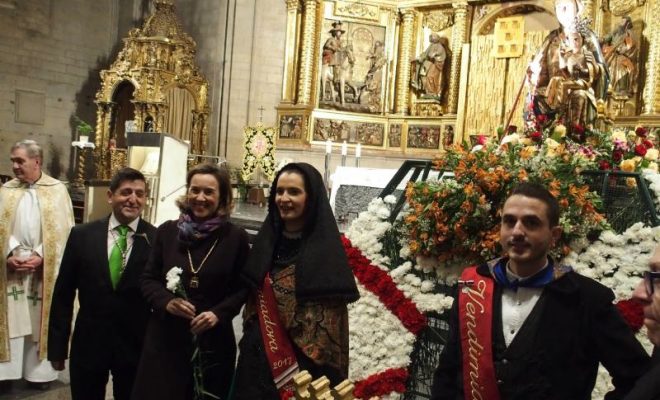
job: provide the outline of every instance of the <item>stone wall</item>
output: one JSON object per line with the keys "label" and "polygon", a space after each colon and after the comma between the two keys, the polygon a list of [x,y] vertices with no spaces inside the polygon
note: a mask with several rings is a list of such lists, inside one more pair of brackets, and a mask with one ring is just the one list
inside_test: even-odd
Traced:
{"label": "stone wall", "polygon": [[263,107],[263,124],[275,125],[276,114],[275,107],[280,102],[284,57],[286,18],[285,0],[178,0],[177,13],[185,29],[197,41],[198,47],[197,59],[202,71],[210,83],[209,93],[212,110],[209,131],[210,142],[209,147],[210,153],[225,157],[233,167],[240,165],[242,154],[243,127],[258,122],[261,114],[259,108]]}
{"label": "stone wall", "polygon": [[[65,180],[75,166],[70,150],[70,142],[75,139],[75,125],[72,120],[75,114],[94,126],[96,109],[94,96],[99,86],[99,71],[108,67],[114,59],[128,30],[141,24],[150,11],[149,0],[0,0],[0,173],[12,175],[7,154],[12,143],[23,138],[34,138],[44,146],[46,170]],[[259,122],[261,114],[265,125],[276,125],[276,106],[281,98],[285,42],[286,10],[285,0],[175,0],[176,12],[184,28],[198,44],[197,61],[203,74],[209,81],[209,101],[211,108],[209,123],[209,154],[224,156],[234,168],[240,165],[242,156],[243,127]]]}
{"label": "stone wall", "polygon": [[98,71],[108,65],[110,56],[117,41],[117,18],[121,0],[0,0],[0,173],[12,175],[8,154],[11,143],[24,138],[33,138],[44,146],[46,171],[65,180],[71,165],[70,150],[75,130],[72,118],[75,114],[93,125],[95,117],[94,95],[99,85]]}

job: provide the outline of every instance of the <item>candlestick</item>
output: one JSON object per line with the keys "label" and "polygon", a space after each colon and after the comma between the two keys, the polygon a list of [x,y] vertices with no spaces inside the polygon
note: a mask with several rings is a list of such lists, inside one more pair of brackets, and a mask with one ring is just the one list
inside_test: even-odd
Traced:
{"label": "candlestick", "polygon": [[329,190],[330,185],[329,184],[330,164],[331,153],[330,152],[326,152],[325,156],[325,160],[324,181],[326,189],[327,190]]}
{"label": "candlestick", "polygon": [[346,156],[348,151],[347,146],[347,142],[345,141],[343,141],[341,148],[341,154],[342,156]]}
{"label": "candlestick", "polygon": [[358,143],[356,147],[355,158],[355,166],[359,168],[359,164],[361,155],[361,143]]}
{"label": "candlestick", "polygon": [[329,139],[327,139],[326,142],[326,154],[330,154],[332,151],[332,141]]}

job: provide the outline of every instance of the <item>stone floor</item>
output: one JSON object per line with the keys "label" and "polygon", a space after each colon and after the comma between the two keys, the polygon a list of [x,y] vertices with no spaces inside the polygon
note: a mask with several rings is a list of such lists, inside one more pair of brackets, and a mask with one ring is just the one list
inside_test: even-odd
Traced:
{"label": "stone floor", "polygon": [[69,400],[71,397],[69,385],[59,380],[52,385],[50,389],[46,391],[42,391],[29,388],[26,381],[16,381],[14,382],[10,391],[4,394],[0,395],[0,400],[61,400]]}
{"label": "stone floor", "polygon": [[[28,387],[27,382],[23,381],[15,381],[10,392],[0,395],[0,400],[71,400],[71,394],[69,384],[69,377],[68,370],[61,372],[58,380],[53,384],[49,390],[45,391],[34,390]],[[242,323],[241,312],[233,321],[237,344],[242,336]],[[113,400],[112,391],[112,377],[110,377],[106,392],[106,400]]]}

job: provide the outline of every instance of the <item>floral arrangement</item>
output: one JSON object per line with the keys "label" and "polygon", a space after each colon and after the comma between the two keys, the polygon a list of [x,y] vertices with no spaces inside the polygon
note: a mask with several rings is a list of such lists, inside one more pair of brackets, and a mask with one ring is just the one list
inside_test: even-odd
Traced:
{"label": "floral arrangement", "polygon": [[409,238],[407,245],[413,255],[438,258],[441,262],[460,260],[464,263],[484,261],[500,254],[499,237],[499,217],[503,203],[512,187],[523,181],[537,182],[543,184],[558,198],[562,216],[560,222],[563,232],[556,256],[563,256],[569,252],[569,243],[573,240],[607,228],[604,217],[597,211],[600,206],[600,198],[590,191],[579,173],[584,170],[595,169],[595,162],[571,142],[560,144],[551,138],[546,138],[544,142],[535,144],[520,139],[516,133],[505,136],[502,144],[484,142],[475,150],[469,151],[463,145],[448,149],[443,158],[436,159],[433,166],[440,171],[453,171],[452,179],[431,180],[409,184],[406,194],[410,211],[400,225],[404,235]]}
{"label": "floral arrangement", "polygon": [[646,127],[638,126],[633,130],[627,131],[623,129],[615,129],[611,133],[593,132],[592,141],[599,169],[604,170],[620,170],[626,172],[638,172],[644,169],[649,169],[658,173],[658,166],[657,161],[659,153],[657,139],[659,131],[651,132]]}
{"label": "floral arrangement", "polygon": [[[614,152],[616,142],[608,135],[591,132],[582,136],[575,126],[569,135],[560,123],[546,130],[518,135],[514,131],[504,136],[500,143],[482,136],[475,148],[468,150],[463,146],[454,147],[434,163],[437,170],[453,172],[453,179],[437,179],[409,185],[406,190],[408,209],[393,223],[389,222],[394,196],[373,200],[366,211],[355,220],[346,234],[344,244],[362,296],[359,301],[349,306],[350,332],[350,379],[356,382],[356,396],[363,398],[378,396],[383,399],[395,399],[405,388],[412,349],[417,335],[422,328],[423,314],[430,311],[443,312],[451,307],[453,298],[436,293],[437,283],[453,284],[466,265],[499,255],[499,211],[508,192],[518,181],[531,181],[545,184],[559,200],[562,214],[563,239],[555,254],[579,273],[593,278],[614,290],[617,307],[647,350],[653,348],[646,337],[640,305],[629,298],[639,281],[654,248],[660,241],[660,229],[637,223],[619,235],[609,230],[607,222],[599,212],[600,198],[589,191],[579,172],[604,167],[602,161],[610,154],[605,139],[610,140]],[[644,175],[660,212],[660,174],[655,173],[651,158],[635,159],[636,171],[644,167]],[[601,399],[612,387],[607,371],[602,367],[593,394],[593,399]],[[640,157],[629,146],[621,161]],[[645,132],[639,131],[634,138],[628,133],[627,138],[638,142]],[[611,169],[625,170],[620,163]]]}
{"label": "floral arrangement", "polygon": [[378,198],[373,200],[366,211],[360,214],[352,224],[343,241],[350,265],[354,272],[361,298],[349,306],[350,351],[349,378],[355,382],[355,397],[366,399],[377,396],[384,400],[397,399],[399,394],[404,392],[408,376],[408,367],[411,362],[410,358],[417,335],[427,324],[423,312],[449,310],[454,300],[450,297],[435,293],[435,279],[420,279],[421,267],[409,261],[394,266],[389,256],[385,255],[384,241],[388,232],[392,232],[392,224],[388,222],[395,199],[392,195],[383,199]]}
{"label": "floral arrangement", "polygon": [[[204,364],[203,355],[197,335],[193,335],[192,339],[193,349],[193,353],[191,358],[191,362],[193,371],[193,400],[203,400],[208,398],[219,399],[219,397],[209,392],[204,389],[204,372],[205,368]],[[181,282],[181,275],[183,271],[181,268],[174,266],[166,274],[166,288],[176,295],[186,300],[189,300],[187,294]]]}

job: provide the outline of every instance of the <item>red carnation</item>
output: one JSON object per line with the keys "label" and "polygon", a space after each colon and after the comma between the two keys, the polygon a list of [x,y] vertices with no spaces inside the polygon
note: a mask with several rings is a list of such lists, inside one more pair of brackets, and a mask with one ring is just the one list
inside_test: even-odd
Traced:
{"label": "red carnation", "polygon": [[605,160],[600,160],[599,163],[599,169],[602,170],[610,170],[611,168],[611,166],[609,162]]}
{"label": "red carnation", "polygon": [[507,131],[509,134],[516,133],[518,129],[517,126],[513,125],[509,125],[507,129]]}
{"label": "red carnation", "polygon": [[635,131],[636,135],[640,137],[645,137],[648,135],[648,131],[646,128],[639,126],[641,127],[637,127]]}
{"label": "red carnation", "polygon": [[541,114],[536,117],[539,124],[544,124],[548,119],[547,115],[543,114]]}
{"label": "red carnation", "polygon": [[484,135],[478,135],[477,138],[477,143],[480,145],[485,145],[488,139],[488,137]]}
{"label": "red carnation", "polygon": [[617,163],[621,161],[623,157],[623,152],[620,150],[614,150],[612,154],[613,161]]}
{"label": "red carnation", "polygon": [[355,383],[354,395],[360,398],[367,399],[376,396],[382,396],[394,392],[403,393],[405,390],[405,385],[408,379],[409,375],[407,370],[403,368],[391,368],[382,372],[370,376],[366,379]]}
{"label": "red carnation", "polygon": [[636,155],[643,157],[647,152],[647,147],[642,144],[638,144],[640,145],[636,145],[634,150]]}
{"label": "red carnation", "polygon": [[533,132],[529,135],[530,139],[531,139],[536,142],[540,142],[542,139],[542,133],[539,131],[534,131],[536,132]]}
{"label": "red carnation", "polygon": [[634,332],[638,332],[641,328],[643,324],[644,318],[644,314],[642,306],[638,301],[631,299],[626,300],[622,300],[615,304],[617,308],[626,322]]}
{"label": "red carnation", "polygon": [[573,128],[572,130],[573,134],[580,136],[584,134],[585,132],[585,127],[577,123],[575,123],[574,125],[573,123]]}
{"label": "red carnation", "polygon": [[649,140],[647,139],[642,142],[642,144],[648,149],[653,148],[654,146],[652,142]]}

